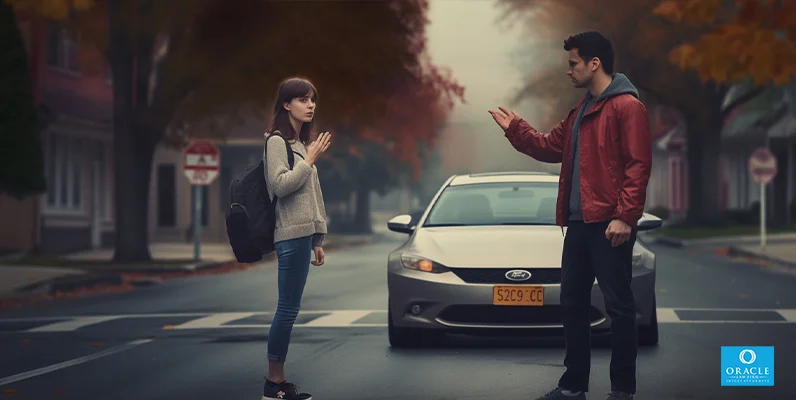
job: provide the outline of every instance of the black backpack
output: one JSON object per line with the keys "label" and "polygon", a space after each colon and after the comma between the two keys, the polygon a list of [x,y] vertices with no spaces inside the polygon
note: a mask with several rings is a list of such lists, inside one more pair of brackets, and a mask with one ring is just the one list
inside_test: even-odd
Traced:
{"label": "black backpack", "polygon": [[[233,180],[230,184],[230,207],[226,216],[226,225],[230,244],[238,262],[249,263],[260,261],[264,254],[269,254],[275,250],[274,239],[276,216],[275,210],[277,199],[276,195],[270,201],[265,178],[265,160],[261,161],[255,165],[248,168],[243,174],[242,178]],[[294,165],[294,155],[290,146],[286,141],[288,161],[291,170]],[[277,136],[285,140],[278,130],[267,137]],[[267,154],[267,139],[264,148],[264,154]]]}

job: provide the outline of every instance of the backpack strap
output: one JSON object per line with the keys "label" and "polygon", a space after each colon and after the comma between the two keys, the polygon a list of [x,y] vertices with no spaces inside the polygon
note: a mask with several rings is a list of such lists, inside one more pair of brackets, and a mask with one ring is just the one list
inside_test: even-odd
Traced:
{"label": "backpack strap", "polygon": [[287,153],[289,168],[292,170],[294,166],[294,156],[293,151],[286,139],[282,136],[280,131],[276,130],[268,136],[268,140],[266,138],[265,151],[267,155],[267,141],[273,136],[277,136],[281,138],[285,142]]}

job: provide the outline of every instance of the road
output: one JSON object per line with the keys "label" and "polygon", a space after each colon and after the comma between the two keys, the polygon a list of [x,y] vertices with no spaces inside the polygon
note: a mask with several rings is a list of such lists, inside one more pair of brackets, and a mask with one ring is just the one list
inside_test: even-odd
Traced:
{"label": "road", "polygon": [[[259,399],[266,366],[267,325],[276,303],[275,265],[268,264],[256,269],[224,275],[183,278],[129,292],[58,301],[45,307],[5,310],[0,313],[0,391],[13,399],[165,399]],[[400,243],[400,234],[364,247],[328,253],[326,266],[313,267],[289,353],[288,376],[317,399],[343,400],[432,399],[532,399],[556,384],[563,369],[563,348],[559,343],[525,340],[453,338],[445,348],[398,350],[389,348],[386,331],[386,255]],[[729,262],[714,254],[658,247],[652,247],[658,254],[658,299],[661,345],[639,350],[639,399],[796,399],[796,381],[788,381],[796,365],[796,277],[761,270],[758,266]],[[775,345],[775,387],[720,387],[720,349],[721,345]],[[590,399],[604,399],[610,388],[608,377],[609,349],[597,348],[593,351]]]}

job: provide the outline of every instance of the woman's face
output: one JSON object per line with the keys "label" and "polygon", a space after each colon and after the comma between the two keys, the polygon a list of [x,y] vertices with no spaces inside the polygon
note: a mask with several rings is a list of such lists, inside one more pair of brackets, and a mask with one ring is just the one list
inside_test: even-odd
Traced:
{"label": "woman's face", "polygon": [[293,119],[300,121],[304,123],[311,122],[314,115],[315,103],[308,93],[306,96],[292,99],[290,103],[285,103],[284,106]]}

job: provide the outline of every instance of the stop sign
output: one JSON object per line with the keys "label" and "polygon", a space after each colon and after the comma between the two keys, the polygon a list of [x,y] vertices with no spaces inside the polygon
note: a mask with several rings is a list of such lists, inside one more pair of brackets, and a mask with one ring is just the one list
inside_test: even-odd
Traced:
{"label": "stop sign", "polygon": [[184,152],[184,173],[191,185],[210,185],[218,176],[220,164],[220,153],[218,149],[211,141],[205,140],[197,140],[190,143]]}
{"label": "stop sign", "polygon": [[748,164],[749,166],[749,172],[755,181],[760,184],[767,184],[774,178],[777,172],[777,161],[775,156],[765,147],[760,147],[755,150],[750,157]]}

